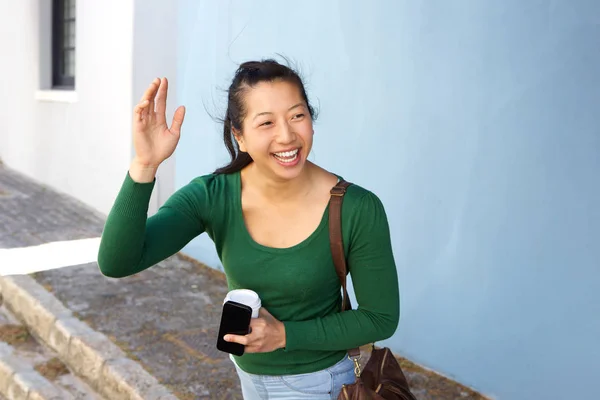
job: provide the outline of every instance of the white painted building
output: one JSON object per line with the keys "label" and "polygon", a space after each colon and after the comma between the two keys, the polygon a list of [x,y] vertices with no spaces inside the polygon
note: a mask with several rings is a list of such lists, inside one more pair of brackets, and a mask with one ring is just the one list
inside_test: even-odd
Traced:
{"label": "white painted building", "polygon": [[[68,7],[75,0],[26,0],[20,1],[0,0],[3,18],[0,28],[0,47],[4,59],[0,67],[2,94],[0,98],[0,117],[3,122],[0,131],[0,158],[6,165],[58,190],[73,196],[107,214],[133,154],[131,138],[132,109],[148,84],[157,75],[175,78],[175,7],[164,7],[165,2],[158,0],[124,0],[78,1],[71,16]],[[65,72],[74,77],[74,86],[65,88],[53,75],[53,64],[63,55],[52,48],[53,26],[56,36],[60,36],[60,28],[65,26],[67,47],[74,47],[73,73]],[[173,191],[172,162],[163,166],[151,208],[155,210],[159,202]],[[67,4],[64,15],[67,19],[53,24],[53,6],[56,2]],[[171,97],[176,99],[176,85],[172,84]],[[74,25],[75,31],[69,35],[69,28]]]}

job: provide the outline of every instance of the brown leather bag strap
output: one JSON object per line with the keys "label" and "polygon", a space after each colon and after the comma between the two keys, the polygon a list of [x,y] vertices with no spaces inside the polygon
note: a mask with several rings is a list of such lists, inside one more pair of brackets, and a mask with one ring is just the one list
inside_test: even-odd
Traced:
{"label": "brown leather bag strap", "polygon": [[[342,311],[352,310],[352,307],[348,296],[346,279],[347,277],[347,267],[344,248],[342,232],[342,224],[341,213],[343,198],[347,189],[352,184],[341,179],[337,185],[332,188],[330,192],[331,195],[329,207],[329,229],[331,253],[338,277],[341,283],[343,291]],[[356,357],[360,356],[360,349],[356,348],[348,351],[350,357]]]}

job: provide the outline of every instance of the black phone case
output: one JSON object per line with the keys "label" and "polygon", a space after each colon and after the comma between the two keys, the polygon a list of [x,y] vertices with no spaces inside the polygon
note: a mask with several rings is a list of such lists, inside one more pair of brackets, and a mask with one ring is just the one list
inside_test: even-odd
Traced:
{"label": "black phone case", "polygon": [[248,334],[250,329],[250,324],[252,312],[252,308],[246,305],[232,301],[227,301],[223,306],[223,310],[222,314],[216,348],[221,351],[239,356],[244,355],[245,346],[237,343],[225,342],[222,337],[227,334],[244,335]]}

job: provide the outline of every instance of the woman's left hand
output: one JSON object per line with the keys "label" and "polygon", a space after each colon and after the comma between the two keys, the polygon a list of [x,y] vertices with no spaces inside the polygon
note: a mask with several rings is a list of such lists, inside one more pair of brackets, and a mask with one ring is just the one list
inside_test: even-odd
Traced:
{"label": "woman's left hand", "polygon": [[286,344],[285,328],[284,324],[275,318],[264,308],[260,308],[258,318],[253,318],[250,324],[251,332],[247,335],[238,335],[228,334],[224,336],[224,341],[238,343],[244,345],[246,353],[263,353],[275,351],[280,348],[284,348]]}

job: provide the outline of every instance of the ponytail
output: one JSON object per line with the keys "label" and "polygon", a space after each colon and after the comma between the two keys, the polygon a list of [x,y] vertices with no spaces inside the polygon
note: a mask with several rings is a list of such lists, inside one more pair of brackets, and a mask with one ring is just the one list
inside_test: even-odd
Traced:
{"label": "ponytail", "polygon": [[231,158],[231,162],[225,166],[217,169],[214,173],[217,174],[225,174],[234,173],[240,171],[253,161],[248,153],[240,151],[236,141],[234,140],[232,132],[232,126],[231,119],[228,112],[224,122],[224,132],[223,137],[225,146]]}

